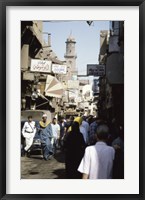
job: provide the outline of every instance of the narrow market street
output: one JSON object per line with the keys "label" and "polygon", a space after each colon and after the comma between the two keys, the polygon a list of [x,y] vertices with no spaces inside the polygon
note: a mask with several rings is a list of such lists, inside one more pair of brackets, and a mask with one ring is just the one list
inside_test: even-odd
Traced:
{"label": "narrow market street", "polygon": [[64,155],[61,151],[57,151],[56,155],[50,160],[46,161],[43,159],[41,155],[37,156],[25,157],[21,157],[21,179],[64,179],[65,177],[65,170]]}
{"label": "narrow market street", "polygon": [[[65,21],[45,21],[22,21],[21,24],[21,129],[20,133],[21,137],[21,179],[113,179],[124,179],[124,21],[73,21],[67,22],[67,27]],[[60,29],[63,36],[60,40]],[[62,43],[57,43],[58,39]],[[54,157],[50,158],[53,153]],[[54,155],[56,148],[57,152]],[[62,148],[64,152],[60,151]]]}

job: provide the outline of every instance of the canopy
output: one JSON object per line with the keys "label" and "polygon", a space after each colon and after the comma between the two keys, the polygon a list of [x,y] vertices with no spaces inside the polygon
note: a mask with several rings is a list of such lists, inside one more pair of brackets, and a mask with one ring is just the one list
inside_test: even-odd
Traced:
{"label": "canopy", "polygon": [[63,92],[63,86],[54,76],[48,75],[47,77],[45,91],[45,95],[48,96],[53,97],[62,98]]}

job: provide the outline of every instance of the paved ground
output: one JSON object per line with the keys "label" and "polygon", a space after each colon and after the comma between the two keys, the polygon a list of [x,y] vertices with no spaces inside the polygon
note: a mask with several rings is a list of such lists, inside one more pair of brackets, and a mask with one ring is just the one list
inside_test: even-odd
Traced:
{"label": "paved ground", "polygon": [[56,155],[50,160],[46,161],[42,159],[42,156],[31,156],[30,158],[26,157],[21,157],[21,178],[24,179],[64,179],[65,177],[65,168],[64,159],[64,155],[61,151],[57,151]]}

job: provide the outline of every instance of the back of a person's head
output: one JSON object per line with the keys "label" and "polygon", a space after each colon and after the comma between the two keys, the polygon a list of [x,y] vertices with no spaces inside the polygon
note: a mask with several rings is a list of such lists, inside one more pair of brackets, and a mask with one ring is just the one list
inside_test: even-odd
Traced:
{"label": "back of a person's head", "polygon": [[86,121],[87,117],[83,115],[82,117],[83,121]]}
{"label": "back of a person's head", "polygon": [[70,118],[70,121],[72,121],[74,120],[74,116],[70,116],[69,120]]}
{"label": "back of a person's head", "polygon": [[75,133],[73,134],[80,132],[79,125],[79,123],[75,121],[72,123],[72,133]]}
{"label": "back of a person's head", "polygon": [[97,128],[97,133],[96,131],[97,137],[98,139],[104,141],[106,141],[108,138],[109,131],[109,127],[105,124],[100,124]]}

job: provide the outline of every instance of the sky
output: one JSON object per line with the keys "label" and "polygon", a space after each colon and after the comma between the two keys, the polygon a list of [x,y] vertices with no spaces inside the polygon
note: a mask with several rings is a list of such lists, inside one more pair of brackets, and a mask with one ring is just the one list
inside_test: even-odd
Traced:
{"label": "sky", "polygon": [[[76,42],[75,48],[76,50],[77,57],[76,62],[76,66],[78,70],[78,74],[80,75],[84,75],[86,74],[87,64],[98,64],[98,60],[100,45],[100,31],[103,30],[109,30],[109,21],[93,21],[93,23],[89,26],[86,21],[81,21],[77,20],[79,21],[49,21],[43,22],[43,32],[46,32],[51,33],[51,45],[52,49],[58,57],[61,60],[65,60],[64,55],[66,51],[66,43],[65,43],[67,39],[70,35],[75,38]],[[43,37],[46,42],[48,41],[47,38],[48,38],[47,34],[43,34]]]}

